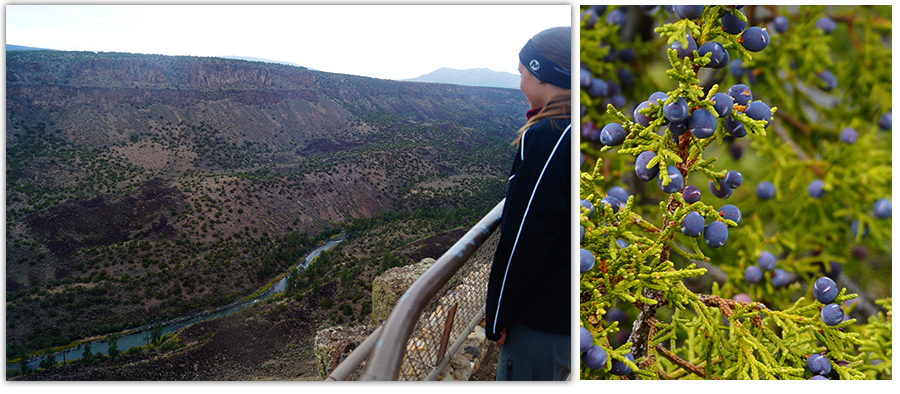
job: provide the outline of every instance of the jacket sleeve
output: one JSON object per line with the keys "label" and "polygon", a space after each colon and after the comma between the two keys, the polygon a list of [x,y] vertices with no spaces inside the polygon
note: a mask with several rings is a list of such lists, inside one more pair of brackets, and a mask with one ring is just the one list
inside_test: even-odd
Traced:
{"label": "jacket sleeve", "polygon": [[489,279],[486,306],[486,337],[492,340],[497,340],[502,329],[515,322],[518,315],[528,308],[523,301],[528,298],[527,293],[536,291],[533,282],[543,280],[537,277],[542,270],[547,270],[546,264],[556,264],[571,265],[570,261],[548,261],[558,257],[560,252],[553,250],[563,244],[568,248],[568,240],[560,240],[569,232],[563,228],[571,219],[569,196],[570,125],[564,124],[560,127],[553,127],[548,119],[544,125],[540,122],[525,132],[518,151],[501,220],[501,234]]}

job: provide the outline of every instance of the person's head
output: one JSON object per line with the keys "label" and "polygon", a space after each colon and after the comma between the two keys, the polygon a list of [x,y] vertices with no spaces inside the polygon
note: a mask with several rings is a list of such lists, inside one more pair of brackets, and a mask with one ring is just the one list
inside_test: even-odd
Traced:
{"label": "person's head", "polygon": [[571,27],[557,27],[545,30],[537,34],[527,42],[520,52],[519,56],[520,88],[525,95],[531,109],[542,108],[538,114],[531,117],[519,131],[519,136],[513,143],[518,145],[523,131],[538,121],[546,117],[565,118],[571,118]]}
{"label": "person's head", "polygon": [[521,75],[520,88],[526,96],[531,108],[540,108],[546,105],[553,97],[565,94],[570,94],[571,66],[571,27],[557,27],[542,31],[529,40],[521,50],[519,54],[519,71]]}

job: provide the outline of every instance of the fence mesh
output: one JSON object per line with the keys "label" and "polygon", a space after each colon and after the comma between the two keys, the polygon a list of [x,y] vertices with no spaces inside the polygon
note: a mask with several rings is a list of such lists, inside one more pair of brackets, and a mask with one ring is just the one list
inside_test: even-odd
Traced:
{"label": "fence mesh", "polygon": [[460,269],[431,300],[420,317],[408,342],[406,354],[400,368],[399,380],[424,380],[438,364],[444,355],[439,353],[445,326],[451,309],[456,304],[455,315],[449,337],[446,342],[447,350],[461,336],[468,336],[467,326],[474,317],[480,313],[485,304],[488,278],[500,231],[496,230],[476,251]]}
{"label": "fence mesh", "polygon": [[[484,307],[490,270],[500,233],[498,228],[479,246],[475,252],[435,295],[427,305],[419,318],[407,344],[405,355],[401,365],[398,380],[411,381],[424,381],[438,365],[455,341],[461,336],[469,336],[468,324]],[[456,305],[455,315],[443,355],[439,353],[450,310]],[[346,380],[359,380],[365,371],[365,367],[370,357],[365,360]]]}

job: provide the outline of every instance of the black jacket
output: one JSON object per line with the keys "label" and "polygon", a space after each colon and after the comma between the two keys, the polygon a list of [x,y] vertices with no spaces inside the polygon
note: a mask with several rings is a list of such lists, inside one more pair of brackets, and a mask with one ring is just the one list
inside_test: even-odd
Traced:
{"label": "black jacket", "polygon": [[514,161],[501,221],[501,237],[498,244],[489,279],[486,306],[486,337],[496,341],[502,329],[516,323],[547,333],[570,336],[571,318],[571,209],[570,154],[571,128],[569,119],[556,119],[544,118],[524,132]]}

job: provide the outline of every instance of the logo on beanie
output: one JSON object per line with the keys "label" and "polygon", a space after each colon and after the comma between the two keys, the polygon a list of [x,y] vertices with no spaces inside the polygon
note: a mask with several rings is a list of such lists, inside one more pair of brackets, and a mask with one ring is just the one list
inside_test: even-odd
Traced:
{"label": "logo on beanie", "polygon": [[534,59],[533,59],[529,62],[529,66],[532,70],[537,71],[540,69],[540,64],[538,60]]}

